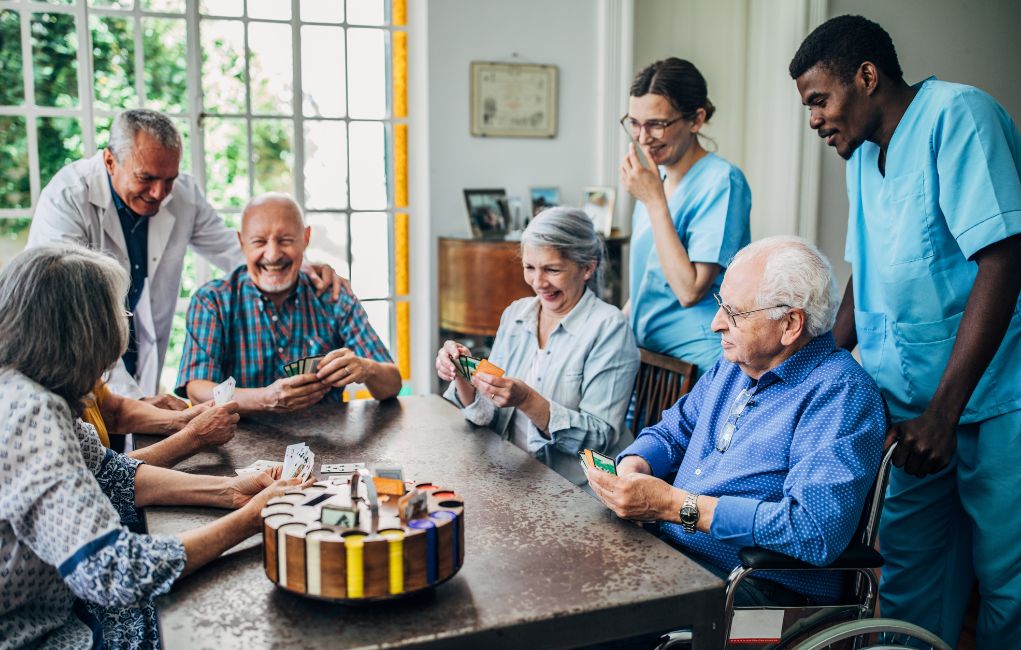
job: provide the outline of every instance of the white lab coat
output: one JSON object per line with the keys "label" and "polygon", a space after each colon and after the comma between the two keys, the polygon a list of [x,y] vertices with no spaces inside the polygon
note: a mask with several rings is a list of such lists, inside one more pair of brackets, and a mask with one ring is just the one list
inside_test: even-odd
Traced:
{"label": "white lab coat", "polygon": [[[135,323],[139,331],[139,379],[145,379],[144,386],[128,374],[121,362],[110,375],[108,384],[115,393],[130,396],[154,395],[158,387],[158,374],[163,365],[180,287],[184,257],[189,245],[207,261],[228,272],[245,262],[235,232],[227,228],[222,219],[205,199],[193,177],[182,173],[156,215],[151,218],[148,230],[148,314],[146,318],[154,331],[144,332],[144,324]],[[27,247],[73,242],[110,254],[129,272],[129,264],[126,243],[111,192],[101,150],[91,158],[77,161],[61,169],[43,190],[34,213]]]}

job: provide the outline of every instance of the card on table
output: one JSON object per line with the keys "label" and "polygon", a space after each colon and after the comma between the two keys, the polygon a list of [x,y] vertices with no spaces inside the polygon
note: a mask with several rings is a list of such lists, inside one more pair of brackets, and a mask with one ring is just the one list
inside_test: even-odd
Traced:
{"label": "card on table", "polygon": [[213,396],[214,404],[220,405],[230,401],[233,397],[235,390],[236,382],[235,378],[231,376],[228,379],[214,387],[213,392]]}
{"label": "card on table", "polygon": [[351,474],[359,469],[363,469],[366,467],[365,463],[359,462],[352,463],[325,463],[321,465],[321,474]]}

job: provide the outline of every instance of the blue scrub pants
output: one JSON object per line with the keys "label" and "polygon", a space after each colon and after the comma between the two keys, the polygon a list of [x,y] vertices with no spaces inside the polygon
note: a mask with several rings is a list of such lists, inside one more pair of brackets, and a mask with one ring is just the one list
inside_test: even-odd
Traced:
{"label": "blue scrub pants", "polygon": [[880,581],[881,616],[907,620],[935,633],[951,646],[956,646],[972,584],[977,577],[981,601],[977,630],[978,648],[1020,647],[1021,641],[1021,409],[977,423],[959,426],[955,458],[942,472],[918,480],[898,468],[893,468],[879,531],[880,548],[886,560]]}

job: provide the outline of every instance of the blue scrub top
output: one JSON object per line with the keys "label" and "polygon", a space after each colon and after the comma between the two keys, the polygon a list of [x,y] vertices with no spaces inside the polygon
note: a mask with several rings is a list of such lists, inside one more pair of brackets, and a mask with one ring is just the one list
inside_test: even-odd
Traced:
{"label": "blue scrub top", "polygon": [[[926,409],[948,363],[959,325],[978,270],[972,256],[985,247],[1021,232],[1021,136],[1009,115],[992,97],[976,88],[929,78],[918,85],[918,92],[896,128],[888,147],[885,178],[878,170],[879,146],[867,141],[851,156],[846,171],[850,209],[845,258],[852,264],[856,328],[863,366],[880,386],[895,421],[917,417]],[[1021,407],[1021,304],[1019,300],[1000,348],[975,390],[960,422],[978,422]]]}
{"label": "blue scrub top", "polygon": [[[655,247],[649,216],[643,203],[639,202],[634,209],[630,245],[630,321],[639,347],[694,363],[701,372],[711,367],[721,354],[720,337],[709,328],[718,306],[711,294],[718,291],[723,274],[719,275],[703,300],[687,309],[682,306],[665,278]],[[667,203],[678,235],[692,262],[715,263],[725,268],[733,256],[750,241],[749,215],[751,206],[751,191],[741,170],[717,155],[709,152],[686,173]]]}

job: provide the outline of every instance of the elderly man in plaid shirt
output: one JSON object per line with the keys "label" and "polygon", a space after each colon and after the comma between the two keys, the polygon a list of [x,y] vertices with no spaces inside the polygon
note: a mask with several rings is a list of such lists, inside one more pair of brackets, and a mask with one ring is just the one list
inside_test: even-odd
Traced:
{"label": "elderly man in plaid shirt", "polygon": [[[298,410],[319,402],[325,396],[340,403],[343,388],[349,384],[364,384],[376,400],[394,397],[401,388],[401,376],[390,355],[368,321],[366,313],[355,296],[346,289],[335,303],[319,298],[308,276],[299,269],[311,234],[298,205],[287,195],[269,194],[253,199],[244,209],[239,240],[247,262],[225,278],[209,282],[196,292],[188,308],[186,339],[179,371],[177,392],[197,403],[211,400],[214,386],[231,375],[238,381],[234,398],[241,412]],[[290,361],[324,354],[315,371],[286,377],[282,367]]]}

